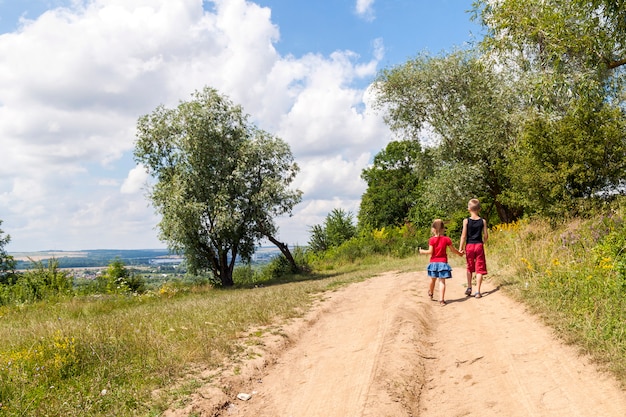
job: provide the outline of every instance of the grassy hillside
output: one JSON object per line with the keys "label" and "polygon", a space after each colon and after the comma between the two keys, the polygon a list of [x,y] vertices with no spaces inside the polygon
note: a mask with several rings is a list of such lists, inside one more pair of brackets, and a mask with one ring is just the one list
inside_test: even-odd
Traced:
{"label": "grassy hillside", "polygon": [[528,305],[532,311],[542,317],[547,324],[553,327],[563,340],[579,347],[582,352],[590,355],[626,385],[626,227],[621,209],[606,215],[599,215],[585,220],[577,219],[557,224],[539,220],[521,222],[494,227],[488,253],[494,278],[509,294]]}
{"label": "grassy hillside", "polygon": [[[199,371],[218,368],[225,358],[236,359],[250,355],[250,347],[263,331],[244,337],[249,328],[265,328],[265,332],[273,332],[272,323],[301,315],[323,292],[390,270],[407,271],[424,270],[428,257],[409,256],[402,259],[391,257],[371,257],[350,262],[329,262],[327,267],[317,264],[318,273],[228,290],[166,282],[156,290],[140,295],[109,294],[56,299],[41,303],[0,307],[0,416],[42,415],[57,416],[157,416],[172,403],[183,401],[193,389],[210,380],[212,374]],[[487,251],[491,279],[509,294],[525,303],[555,329],[563,339],[580,347],[583,352],[588,353],[626,385],[626,231],[620,210],[607,215],[555,225],[539,220],[497,226],[492,229]],[[455,266],[462,269],[462,260],[455,259]]]}

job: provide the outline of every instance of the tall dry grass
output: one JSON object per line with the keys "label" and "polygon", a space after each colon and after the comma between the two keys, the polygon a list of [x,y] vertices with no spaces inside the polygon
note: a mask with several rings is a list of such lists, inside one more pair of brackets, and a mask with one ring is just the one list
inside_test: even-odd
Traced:
{"label": "tall dry grass", "polygon": [[560,337],[566,342],[580,347],[581,352],[588,354],[606,369],[611,372],[626,386],[626,231],[623,219],[623,211],[619,209],[608,214],[599,214],[588,219],[575,219],[556,224],[543,220],[524,221],[493,227],[488,255],[493,278],[510,294],[527,305],[549,325],[554,328]]}

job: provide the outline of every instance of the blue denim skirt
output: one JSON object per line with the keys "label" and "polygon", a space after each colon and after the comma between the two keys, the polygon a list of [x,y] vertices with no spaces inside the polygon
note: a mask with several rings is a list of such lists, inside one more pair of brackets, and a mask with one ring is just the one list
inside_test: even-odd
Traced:
{"label": "blue denim skirt", "polygon": [[428,266],[427,271],[429,277],[434,278],[442,278],[446,279],[448,278],[452,278],[452,270],[451,266],[447,263],[443,262],[431,262]]}

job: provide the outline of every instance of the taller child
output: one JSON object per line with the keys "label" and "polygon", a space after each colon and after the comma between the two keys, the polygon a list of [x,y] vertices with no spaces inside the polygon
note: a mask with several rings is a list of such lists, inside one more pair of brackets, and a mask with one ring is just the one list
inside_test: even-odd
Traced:
{"label": "taller child", "polygon": [[479,214],[481,209],[479,200],[475,199],[471,199],[468,203],[469,218],[464,219],[462,232],[459,250],[465,252],[467,267],[467,283],[466,296],[471,296],[472,292],[472,282],[473,274],[476,273],[476,284],[477,286],[475,296],[477,298],[482,298],[481,287],[483,276],[487,274],[486,257],[485,258],[484,244],[488,239],[488,234],[487,223],[485,219],[481,218]]}

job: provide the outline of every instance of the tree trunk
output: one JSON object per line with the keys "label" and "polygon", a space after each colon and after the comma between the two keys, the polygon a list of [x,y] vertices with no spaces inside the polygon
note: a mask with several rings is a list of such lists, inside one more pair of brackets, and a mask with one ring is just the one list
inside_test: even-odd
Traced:
{"label": "tree trunk", "polygon": [[272,236],[266,235],[270,242],[277,246],[278,248],[285,257],[291,266],[292,272],[296,273],[300,272],[300,268],[297,265],[289,249],[287,244],[280,242]]}
{"label": "tree trunk", "polygon": [[501,222],[505,224],[510,223],[511,219],[510,213],[508,212],[507,208],[496,200],[495,203],[496,210],[498,214],[498,216]]}
{"label": "tree trunk", "polygon": [[228,262],[228,252],[224,252],[220,253],[220,282],[222,286],[227,287],[233,287],[234,283],[232,274],[233,270]]}

